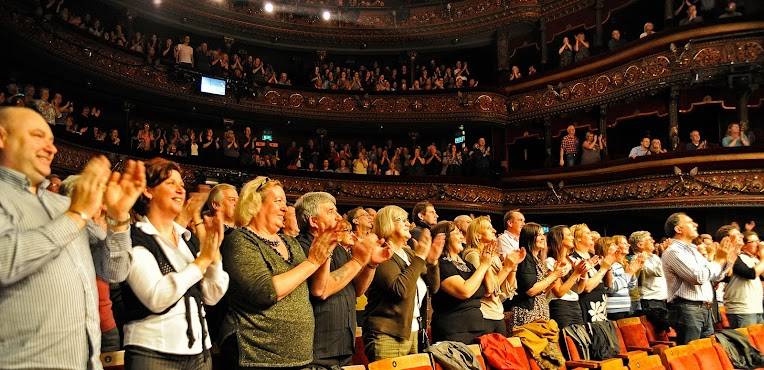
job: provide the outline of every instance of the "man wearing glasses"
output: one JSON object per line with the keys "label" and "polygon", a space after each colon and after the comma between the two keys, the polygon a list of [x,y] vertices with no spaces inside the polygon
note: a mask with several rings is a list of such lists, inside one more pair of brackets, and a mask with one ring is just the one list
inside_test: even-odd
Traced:
{"label": "man wearing glasses", "polygon": [[226,231],[235,227],[234,217],[236,204],[238,203],[239,197],[235,186],[228,184],[222,183],[215,186],[210,192],[205,209],[213,215],[221,214]]}
{"label": "man wearing glasses", "polygon": [[762,282],[764,271],[764,245],[762,245],[756,232],[747,231],[742,234],[743,244],[740,254],[734,263],[730,280],[725,289],[724,302],[731,328],[739,328],[759,323],[764,322],[762,302],[763,289]]}

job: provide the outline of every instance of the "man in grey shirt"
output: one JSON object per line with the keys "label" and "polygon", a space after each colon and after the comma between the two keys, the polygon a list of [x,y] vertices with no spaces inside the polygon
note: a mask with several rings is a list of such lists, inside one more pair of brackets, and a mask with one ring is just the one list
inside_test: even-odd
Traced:
{"label": "man in grey shirt", "polygon": [[[56,152],[50,127],[39,114],[28,108],[7,107],[0,110],[0,236],[0,369],[102,369],[99,357],[100,335],[96,274],[110,282],[125,280],[130,267],[131,242],[129,232],[129,210],[145,187],[145,170],[141,162],[128,162],[125,173],[111,172],[109,161],[101,155],[88,162],[75,185],[71,199],[46,190],[51,163]],[[90,219],[103,207],[107,210],[108,235],[102,240],[96,237],[97,227]]]}

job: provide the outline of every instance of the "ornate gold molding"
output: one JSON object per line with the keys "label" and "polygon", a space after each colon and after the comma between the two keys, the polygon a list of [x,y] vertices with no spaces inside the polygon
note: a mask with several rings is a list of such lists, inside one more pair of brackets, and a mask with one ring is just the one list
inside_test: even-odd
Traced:
{"label": "ornate gold molding", "polygon": [[[474,184],[446,182],[436,177],[426,178],[402,178],[368,177],[352,175],[327,178],[313,177],[307,172],[267,175],[281,181],[288,196],[293,199],[308,191],[326,191],[336,196],[339,204],[348,206],[361,205],[377,207],[392,204],[409,207],[421,200],[430,200],[439,208],[487,213],[502,213],[507,210],[520,207],[528,213],[574,213],[656,208],[695,208],[725,206],[764,206],[764,153],[731,153],[708,158],[703,156],[694,157],[699,161],[689,161],[696,169],[667,169],[661,160],[641,162],[642,170],[654,165],[650,175],[636,175],[624,169],[609,174],[611,178],[623,178],[619,180],[587,182],[583,174],[576,185],[556,184],[560,176],[552,174],[529,187],[512,188],[512,183],[505,182],[492,186]],[[55,157],[54,166],[59,171],[72,173],[80,171],[89,158],[97,154],[108,154],[113,162],[122,165],[128,157],[81,147],[58,141],[59,152]],[[257,175],[246,171],[181,164],[187,183],[193,183],[196,173],[204,173],[211,177],[242,183]],[[740,166],[749,168],[716,170],[734,164]],[[468,182],[477,179],[463,179]]]}
{"label": "ornate gold molding", "polygon": [[474,91],[413,94],[375,94],[314,91],[268,87],[261,88],[258,95],[239,100],[232,97],[202,96],[196,93],[197,86],[192,83],[182,83],[168,79],[168,73],[145,65],[141,58],[120,50],[109,48],[81,34],[53,25],[43,27],[33,20],[25,17],[12,18],[7,14],[0,14],[0,20],[11,32],[39,48],[81,68],[88,73],[96,73],[97,78],[104,78],[116,83],[140,89],[149,93],[193,102],[197,104],[264,114],[323,120],[380,123],[436,122],[445,123],[484,122],[503,124],[507,121],[507,99],[499,93]]}
{"label": "ornate gold molding", "polygon": [[[725,67],[731,64],[761,63],[764,59],[764,36],[749,37],[731,34],[713,41],[691,42],[671,51],[668,45],[681,40],[686,41],[698,35],[705,35],[714,30],[723,31],[730,28],[713,26],[683,35],[673,35],[650,43],[589,64],[506,88],[510,105],[509,121],[514,122],[548,116],[601,104],[650,91],[660,90],[676,84],[687,84],[694,79],[710,80],[726,72]],[[749,22],[745,24],[738,24],[736,28],[742,31],[753,27],[764,28],[764,22]],[[657,45],[664,45],[667,50],[646,55],[648,50],[654,51]]]}

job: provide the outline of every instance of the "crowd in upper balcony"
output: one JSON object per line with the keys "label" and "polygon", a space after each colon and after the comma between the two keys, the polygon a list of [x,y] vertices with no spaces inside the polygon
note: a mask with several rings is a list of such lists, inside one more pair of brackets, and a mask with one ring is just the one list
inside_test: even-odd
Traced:
{"label": "crowd in upper balcony", "polygon": [[[292,78],[286,72],[267,62],[263,57],[250,53],[231,38],[226,38],[223,44],[213,48],[206,40],[196,41],[186,34],[177,41],[172,37],[161,37],[154,33],[137,30],[128,34],[120,22],[110,27],[104,24],[87,9],[75,9],[76,5],[68,8],[64,0],[41,1],[38,11],[40,16],[50,20],[57,19],[118,47],[142,56],[147,65],[166,68],[170,71],[186,71],[191,70],[204,74],[225,78],[232,82],[238,92],[247,92],[258,86],[293,86]],[[332,61],[325,61],[321,58],[310,73],[297,79],[296,85],[305,80],[305,87],[323,90],[372,91],[422,91],[452,89],[476,88],[479,82],[466,60],[458,60],[449,65],[432,59],[426,64],[415,64],[413,69],[405,63],[398,66],[372,61],[368,64],[350,65]]]}
{"label": "crowd in upper balcony", "polygon": [[[622,29],[616,25],[610,32],[610,38],[604,47],[598,50],[592,46],[587,38],[587,32],[583,30],[577,31],[568,35],[563,35],[559,48],[555,47],[557,52],[559,67],[563,68],[572,65],[584,63],[591,56],[607,52],[612,52],[622,48],[628,41],[623,38]],[[703,23],[704,19],[725,19],[744,16],[736,1],[728,0],[717,2],[702,2],[698,0],[682,0],[674,13],[677,26],[684,26]],[[527,68],[527,72],[523,74],[523,68],[519,65],[512,65],[509,71],[509,76],[504,79],[510,82],[535,75],[536,71],[535,65],[531,64]],[[639,34],[638,39],[643,39],[656,33],[655,24],[648,20],[643,26],[640,34],[638,30],[626,30],[628,34]]]}

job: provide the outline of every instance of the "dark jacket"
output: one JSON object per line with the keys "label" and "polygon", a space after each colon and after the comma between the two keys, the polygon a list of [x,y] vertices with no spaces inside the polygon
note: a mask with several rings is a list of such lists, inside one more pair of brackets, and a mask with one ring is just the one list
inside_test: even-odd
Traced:
{"label": "dark jacket", "polygon": [[409,248],[403,247],[411,263],[408,267],[402,258],[394,254],[392,258],[379,265],[367,293],[368,301],[365,312],[363,327],[364,332],[371,331],[382,333],[399,338],[410,338],[413,313],[417,291],[416,281],[421,276],[427,285],[430,293],[435,293],[439,289],[440,281],[440,274],[438,265],[429,265]]}
{"label": "dark jacket", "polygon": [[752,346],[747,336],[733,329],[726,329],[713,335],[724,349],[733,365],[737,369],[752,369],[764,366],[764,357],[756,348]]}

